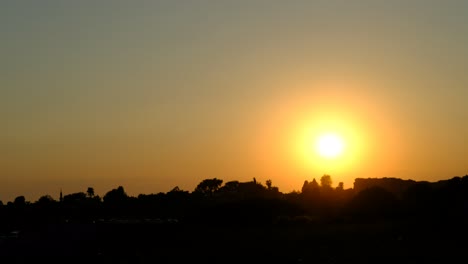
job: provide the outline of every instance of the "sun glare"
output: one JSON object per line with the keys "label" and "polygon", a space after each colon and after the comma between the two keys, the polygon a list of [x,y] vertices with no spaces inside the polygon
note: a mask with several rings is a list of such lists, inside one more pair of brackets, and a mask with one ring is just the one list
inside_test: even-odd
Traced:
{"label": "sun glare", "polygon": [[335,134],[324,134],[320,136],[317,138],[316,148],[319,155],[325,158],[335,158],[341,155],[343,151],[344,147],[344,143],[341,137]]}

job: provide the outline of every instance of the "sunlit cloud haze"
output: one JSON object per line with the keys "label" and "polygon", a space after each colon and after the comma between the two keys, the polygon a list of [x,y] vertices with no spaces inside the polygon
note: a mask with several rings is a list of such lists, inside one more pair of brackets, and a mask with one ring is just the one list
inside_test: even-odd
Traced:
{"label": "sunlit cloud haze", "polygon": [[[465,102],[468,97],[468,2],[464,1],[8,1],[0,4],[0,188],[0,199],[6,202],[21,194],[32,202],[45,193],[57,198],[60,188],[66,193],[84,191],[91,185],[100,195],[122,184],[129,194],[166,192],[177,186],[191,192],[202,179],[218,177],[224,180],[250,181],[254,178],[263,183],[269,179],[284,192],[300,189],[304,181],[329,173],[336,184],[341,181],[350,189],[356,177],[394,177],[434,181],[468,173],[468,109]],[[328,131],[340,134],[347,146],[339,158],[326,160],[316,154],[312,145],[318,135]]]}

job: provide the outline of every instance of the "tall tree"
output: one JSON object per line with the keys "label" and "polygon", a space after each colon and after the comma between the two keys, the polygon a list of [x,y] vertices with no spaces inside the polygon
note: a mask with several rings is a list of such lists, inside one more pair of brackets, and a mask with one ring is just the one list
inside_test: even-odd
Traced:
{"label": "tall tree", "polygon": [[266,181],[266,185],[268,190],[271,190],[272,188],[272,183],[271,179],[270,179]]}
{"label": "tall tree", "polygon": [[319,189],[319,185],[315,178],[311,181],[313,182],[310,182],[310,187],[311,189],[315,190]]}
{"label": "tall tree", "polygon": [[330,175],[326,174],[324,174],[321,178],[320,180],[322,188],[327,189],[333,188],[332,187],[332,180]]}
{"label": "tall tree", "polygon": [[95,194],[94,189],[93,187],[88,187],[87,190],[87,194],[88,198],[93,198]]}
{"label": "tall tree", "polygon": [[339,182],[338,186],[337,186],[336,190],[341,191],[345,190],[344,189],[344,185],[343,182]]}

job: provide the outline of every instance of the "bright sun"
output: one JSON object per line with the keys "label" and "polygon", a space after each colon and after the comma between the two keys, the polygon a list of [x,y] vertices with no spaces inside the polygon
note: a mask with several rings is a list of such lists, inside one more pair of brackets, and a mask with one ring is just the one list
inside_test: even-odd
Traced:
{"label": "bright sun", "polygon": [[316,144],[316,149],[319,155],[325,158],[335,158],[339,156],[343,153],[344,145],[344,143],[341,137],[335,134],[327,133],[329,134],[324,134],[318,137]]}

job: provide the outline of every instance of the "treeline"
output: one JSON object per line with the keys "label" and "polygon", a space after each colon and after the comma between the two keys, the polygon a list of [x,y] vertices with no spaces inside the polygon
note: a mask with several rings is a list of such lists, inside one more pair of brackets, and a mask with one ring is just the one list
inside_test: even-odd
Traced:
{"label": "treeline", "polygon": [[170,219],[174,222],[184,223],[221,224],[290,224],[328,222],[355,222],[389,220],[441,221],[448,220],[464,221],[468,219],[468,175],[434,183],[410,181],[389,178],[379,179],[355,179],[360,188],[344,189],[342,182],[333,187],[331,175],[324,175],[318,180],[305,181],[300,192],[283,193],[269,180],[262,184],[254,179],[249,182],[230,181],[223,184],[223,180],[215,178],[202,180],[191,193],[176,187],[167,193],[141,194],[136,197],[129,196],[121,186],[109,191],[102,197],[95,195],[94,190],[91,186],[84,192],[66,194],[57,201],[49,195],[42,196],[36,202],[28,202],[23,195],[6,204],[0,203],[0,225],[2,229],[20,229],[46,223],[111,221],[116,219],[161,222]]}

